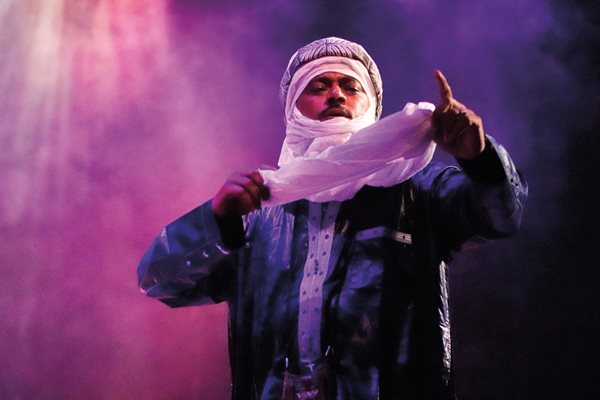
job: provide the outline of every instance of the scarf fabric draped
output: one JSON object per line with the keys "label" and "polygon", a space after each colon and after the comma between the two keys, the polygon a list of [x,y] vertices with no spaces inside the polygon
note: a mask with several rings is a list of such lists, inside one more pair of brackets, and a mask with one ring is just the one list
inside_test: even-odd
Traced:
{"label": "scarf fabric draped", "polygon": [[[377,121],[375,114],[376,104],[375,92],[367,71],[360,61],[342,57],[323,57],[307,64],[298,69],[291,81],[285,106],[286,134],[279,160],[279,170],[259,170],[270,191],[270,198],[262,202],[262,206],[273,206],[305,198],[317,202],[342,201],[350,198],[365,185],[388,187],[405,181],[429,164],[435,150],[431,117],[434,106],[429,103],[407,104],[403,110]],[[317,121],[303,116],[294,104],[310,80],[325,72],[337,72],[356,78],[366,91],[370,102],[368,110],[362,115],[351,120],[343,117],[338,117],[323,121]]]}

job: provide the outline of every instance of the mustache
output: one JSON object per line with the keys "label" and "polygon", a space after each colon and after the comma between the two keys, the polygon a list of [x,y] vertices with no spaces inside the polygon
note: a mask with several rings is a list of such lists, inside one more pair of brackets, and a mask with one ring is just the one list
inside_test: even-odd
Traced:
{"label": "mustache", "polygon": [[322,119],[329,116],[340,116],[345,117],[351,119],[353,118],[353,115],[351,111],[346,108],[346,107],[340,104],[335,104],[328,107],[319,114],[319,119]]}

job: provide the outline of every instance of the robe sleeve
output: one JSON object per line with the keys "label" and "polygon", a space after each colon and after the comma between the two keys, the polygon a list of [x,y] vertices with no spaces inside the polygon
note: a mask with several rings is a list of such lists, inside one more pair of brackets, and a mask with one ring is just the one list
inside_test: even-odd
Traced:
{"label": "robe sleeve", "polygon": [[164,227],[160,234],[155,240],[142,258],[137,270],[139,286],[142,292],[151,297],[155,298],[172,307],[217,303],[231,298],[234,286],[235,271],[238,260],[238,249],[244,246],[244,236],[242,220],[240,217],[221,219],[215,217],[210,200]]}
{"label": "robe sleeve", "polygon": [[430,203],[437,227],[452,249],[460,249],[513,235],[519,228],[524,206],[528,191],[527,183],[522,175],[516,168],[506,150],[489,135],[486,139],[486,149],[474,160],[457,160],[461,167],[441,167],[433,168],[427,172],[431,176]]}

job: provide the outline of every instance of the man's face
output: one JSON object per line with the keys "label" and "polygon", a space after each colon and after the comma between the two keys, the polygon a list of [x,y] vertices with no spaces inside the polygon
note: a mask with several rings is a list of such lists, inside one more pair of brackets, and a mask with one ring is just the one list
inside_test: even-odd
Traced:
{"label": "man's face", "polygon": [[335,72],[325,72],[312,79],[297,99],[296,105],[299,111],[306,117],[315,120],[323,121],[337,117],[344,117],[349,119],[353,119],[362,115],[369,109],[369,99],[367,94],[361,84],[354,78],[344,74]]}

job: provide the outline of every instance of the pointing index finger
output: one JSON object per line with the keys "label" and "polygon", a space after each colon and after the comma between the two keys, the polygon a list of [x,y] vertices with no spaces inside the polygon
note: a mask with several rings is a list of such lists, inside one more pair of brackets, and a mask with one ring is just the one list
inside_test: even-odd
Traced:
{"label": "pointing index finger", "polygon": [[453,98],[452,90],[445,77],[440,70],[436,70],[434,74],[439,86],[440,91],[440,95],[442,102],[442,106],[446,106],[450,104]]}

